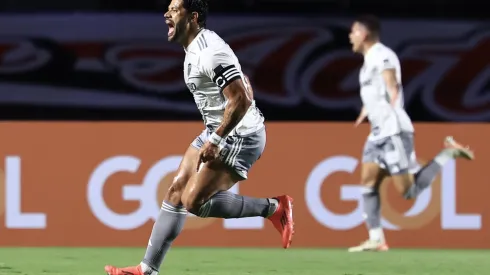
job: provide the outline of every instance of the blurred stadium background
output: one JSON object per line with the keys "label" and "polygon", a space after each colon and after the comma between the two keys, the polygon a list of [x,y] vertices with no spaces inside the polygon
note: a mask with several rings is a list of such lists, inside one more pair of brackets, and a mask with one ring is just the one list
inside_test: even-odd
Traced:
{"label": "blurred stadium background", "polygon": [[[267,196],[282,192],[295,196],[297,234],[291,251],[276,250],[281,240],[270,226],[259,219],[221,221],[190,218],[185,230],[168,259],[163,274],[333,274],[354,275],[487,274],[490,243],[487,195],[490,190],[485,174],[490,159],[488,145],[490,110],[490,27],[487,1],[415,0],[211,0],[209,27],[219,33],[232,46],[255,87],[257,103],[267,118],[268,150],[251,172],[250,179],[233,190],[248,195]],[[142,256],[159,204],[185,149],[202,128],[199,114],[182,78],[183,51],[179,46],[168,44],[163,16],[168,2],[159,0],[1,0],[0,6],[0,157],[0,274],[98,274],[106,263],[125,265],[138,263]],[[352,124],[359,110],[357,73],[363,59],[350,53],[347,36],[352,18],[363,13],[374,13],[382,19],[382,40],[399,54],[402,61],[407,110],[416,123],[418,156],[424,161],[436,153],[445,134],[452,134],[473,147],[478,155],[474,163],[449,163],[430,191],[413,203],[402,201],[387,182],[383,190],[385,198],[383,214],[388,228],[387,237],[394,250],[388,253],[355,255],[346,254],[344,248],[362,240],[366,235],[355,185],[359,177],[358,160],[368,128],[353,130]],[[146,195],[138,200],[124,200],[125,186],[138,183]],[[292,148],[294,156],[284,154]]]}

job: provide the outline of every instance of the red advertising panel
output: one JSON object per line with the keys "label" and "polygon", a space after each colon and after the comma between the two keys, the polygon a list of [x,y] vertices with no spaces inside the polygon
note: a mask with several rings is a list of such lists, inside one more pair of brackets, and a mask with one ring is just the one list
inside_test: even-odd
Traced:
{"label": "red advertising panel", "polygon": [[[19,246],[145,246],[162,198],[187,147],[203,127],[201,123],[2,123],[0,127],[1,144],[0,149],[0,245]],[[367,235],[363,222],[359,187],[359,161],[368,126],[356,130],[351,124],[337,123],[269,123],[267,127],[268,143],[263,156],[250,171],[249,179],[235,187],[233,191],[252,196],[267,197],[287,193],[295,198],[295,211],[296,233],[293,245],[299,247],[350,246],[362,241]],[[490,189],[485,173],[490,161],[488,146],[490,126],[473,124],[417,124],[416,129],[416,150],[421,162],[429,160],[441,149],[445,135],[450,134],[473,147],[478,155],[475,161],[454,161],[445,166],[430,190],[414,201],[404,201],[396,192],[389,180],[382,186],[384,226],[391,246],[399,247],[490,248],[488,196]],[[185,229],[176,244],[188,246],[280,246],[280,238],[267,220],[256,218],[226,220],[214,219],[202,219],[190,216]]]}

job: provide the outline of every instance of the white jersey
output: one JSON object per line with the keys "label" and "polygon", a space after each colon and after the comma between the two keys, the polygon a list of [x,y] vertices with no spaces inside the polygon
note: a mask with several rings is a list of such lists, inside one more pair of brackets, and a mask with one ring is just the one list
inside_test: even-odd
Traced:
{"label": "white jersey", "polygon": [[[411,120],[404,109],[404,101],[400,62],[396,54],[391,49],[380,43],[375,43],[367,52],[364,57],[364,63],[359,76],[360,85],[361,89],[360,93],[363,104],[366,109],[368,118],[371,124],[371,132],[368,138],[370,140],[377,140],[403,132],[413,132],[414,130]],[[390,95],[382,75],[383,70],[396,69],[396,78],[399,85],[399,95],[394,108],[390,103]]]}
{"label": "white jersey", "polygon": [[[226,105],[228,101],[222,91],[228,84],[237,79],[243,80],[243,74],[238,60],[233,51],[225,41],[214,32],[204,28],[195,38],[185,50],[186,54],[184,64],[184,76],[186,84],[193,96],[207,128],[214,132],[222,122]],[[264,118],[259,110],[253,101],[245,116],[229,135],[248,135],[264,128]]]}

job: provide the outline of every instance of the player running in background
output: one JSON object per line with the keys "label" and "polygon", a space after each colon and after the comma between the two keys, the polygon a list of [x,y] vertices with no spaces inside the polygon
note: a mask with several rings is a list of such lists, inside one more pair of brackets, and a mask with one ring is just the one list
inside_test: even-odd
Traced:
{"label": "player running in background", "polygon": [[350,248],[349,252],[374,251],[387,251],[388,247],[383,232],[381,222],[379,187],[385,177],[391,176],[397,190],[407,199],[414,199],[424,190],[428,188],[445,163],[452,159],[458,158],[473,159],[473,152],[457,143],[453,138],[447,136],[444,142],[445,148],[431,161],[421,169],[418,165],[414,148],[414,130],[411,120],[404,109],[404,103],[400,63],[396,54],[380,42],[380,23],[376,17],[367,15],[359,18],[353,23],[349,37],[353,51],[364,56],[364,63],[360,71],[360,91],[363,107],[361,112],[355,124],[357,127],[367,117],[371,125],[371,130],[364,147],[361,172],[361,178],[364,212],[369,233],[369,239],[358,246]]}
{"label": "player running in background", "polygon": [[[237,182],[247,179],[248,170],[260,157],[266,145],[266,134],[263,115],[255,105],[252,89],[242,71],[238,60],[231,48],[215,33],[205,28],[208,9],[207,0],[172,0],[164,17],[168,26],[168,40],[182,45],[186,54],[184,64],[184,79],[202,115],[206,128],[191,144],[185,154],[173,182],[166,195],[159,214],[152,231],[144,258],[139,265],[125,268],[106,266],[105,271],[112,275],[153,275],[158,274],[161,264],[173,241],[182,231],[188,211],[202,218],[214,217],[228,219],[250,217],[267,217],[281,234],[283,247],[289,248],[293,232],[292,199],[288,196],[281,196],[274,198],[254,198],[241,196],[227,191]],[[168,136],[180,134],[168,132]]]}

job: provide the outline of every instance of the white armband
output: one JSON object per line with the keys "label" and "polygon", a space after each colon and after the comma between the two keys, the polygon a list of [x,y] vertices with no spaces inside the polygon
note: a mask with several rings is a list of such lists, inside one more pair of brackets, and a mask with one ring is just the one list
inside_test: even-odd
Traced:
{"label": "white armband", "polygon": [[211,143],[218,146],[222,141],[224,139],[217,134],[213,132],[210,136],[209,139],[210,143]]}

